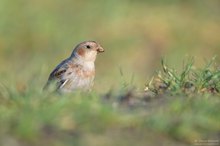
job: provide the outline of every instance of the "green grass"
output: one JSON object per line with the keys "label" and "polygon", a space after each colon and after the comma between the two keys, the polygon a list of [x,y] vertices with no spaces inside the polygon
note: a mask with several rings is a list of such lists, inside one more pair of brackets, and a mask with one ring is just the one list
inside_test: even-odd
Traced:
{"label": "green grass", "polygon": [[[60,1],[48,0],[18,0],[14,1],[0,0],[0,7],[0,98],[0,146],[46,146],[50,145],[59,146],[67,145],[86,146],[131,146],[135,145],[142,146],[159,146],[163,145],[174,146],[184,146],[195,145],[195,140],[219,139],[220,127],[219,99],[220,77],[219,64],[219,56],[215,60],[211,59],[204,64],[204,58],[209,58],[220,53],[220,33],[219,0],[138,0],[134,1],[128,0],[113,0],[109,1],[97,0],[86,1],[78,0],[64,0]],[[107,50],[96,58],[96,76],[92,93],[77,93],[64,95],[45,93],[41,91],[52,69],[62,60],[70,56],[73,46],[84,40],[96,40]],[[182,59],[189,54],[195,58],[182,63]],[[162,62],[162,69],[159,60],[165,56],[167,60]]]}
{"label": "green grass", "polygon": [[167,66],[164,62],[164,60],[162,60],[162,66],[163,70],[158,72],[158,74],[154,77],[152,79],[146,87],[146,91],[150,91],[154,92],[158,94],[161,92],[166,92],[168,91],[173,94],[181,93],[190,94],[211,93],[219,94],[220,88],[220,71],[218,67],[215,62],[215,58],[212,58],[203,68],[199,69],[198,69],[193,66],[194,64],[194,59],[190,58],[189,58],[187,62],[183,64],[183,68],[182,72],[178,73],[177,71],[168,67]]}
{"label": "green grass", "polygon": [[[1,86],[0,91],[1,102],[0,105],[0,139],[1,145],[55,145],[88,145],[92,146],[113,145],[155,145],[191,145],[195,144],[195,140],[210,139],[218,139],[220,128],[220,112],[220,100],[217,92],[219,86],[216,86],[216,92],[209,92],[209,87],[212,88],[213,84],[206,85],[203,81],[219,84],[213,81],[217,80],[218,70],[209,70],[211,67],[211,63],[205,66],[205,69],[194,69],[192,60],[185,65],[182,72],[178,75],[170,68],[162,62],[163,70],[158,74],[160,83],[169,85],[160,92],[155,90],[162,90],[155,87],[148,87],[149,91],[139,93],[134,89],[127,86],[119,91],[110,92],[104,95],[99,95],[96,93],[77,93],[64,95],[47,93],[43,93],[38,88],[37,90],[32,87],[24,90],[20,89],[13,90],[13,87]],[[197,72],[197,80],[192,80],[192,84],[196,87],[187,95],[182,89],[189,80],[192,73]],[[200,93],[203,88],[207,88],[206,93]],[[208,69],[210,76],[206,76]],[[149,84],[153,85],[154,80]],[[149,94],[153,91],[154,94]]]}

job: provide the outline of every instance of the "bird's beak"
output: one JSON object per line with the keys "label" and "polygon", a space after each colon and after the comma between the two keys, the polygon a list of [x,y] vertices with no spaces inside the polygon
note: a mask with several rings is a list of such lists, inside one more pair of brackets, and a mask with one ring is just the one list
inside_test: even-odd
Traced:
{"label": "bird's beak", "polygon": [[98,46],[97,52],[100,53],[104,52],[104,49],[100,46],[99,48]]}

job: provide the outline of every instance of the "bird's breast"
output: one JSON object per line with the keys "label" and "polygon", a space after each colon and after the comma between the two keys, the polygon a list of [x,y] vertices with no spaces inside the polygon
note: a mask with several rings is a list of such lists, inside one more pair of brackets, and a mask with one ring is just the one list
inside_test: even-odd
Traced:
{"label": "bird's breast", "polygon": [[75,70],[75,71],[76,72],[71,75],[70,76],[68,83],[67,82],[65,86],[64,86],[62,90],[69,92],[70,92],[74,91],[78,89],[83,90],[88,90],[92,87],[94,78],[95,76],[95,70],[87,70],[89,71],[80,69],[79,70]]}

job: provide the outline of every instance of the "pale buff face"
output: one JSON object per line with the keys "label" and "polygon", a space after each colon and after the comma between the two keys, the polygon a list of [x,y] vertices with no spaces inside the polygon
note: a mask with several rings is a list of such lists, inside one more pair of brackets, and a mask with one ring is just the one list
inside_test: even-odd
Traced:
{"label": "pale buff face", "polygon": [[104,52],[104,50],[97,42],[93,41],[86,41],[88,42],[83,42],[76,46],[71,56],[74,56],[72,55],[79,57],[85,61],[90,61],[94,62],[96,58],[97,54],[97,53]]}

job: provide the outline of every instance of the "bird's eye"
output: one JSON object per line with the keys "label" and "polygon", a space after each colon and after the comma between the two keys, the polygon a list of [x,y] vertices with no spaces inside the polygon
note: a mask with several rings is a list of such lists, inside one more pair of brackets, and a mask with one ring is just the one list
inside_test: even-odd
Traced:
{"label": "bird's eye", "polygon": [[90,49],[92,47],[89,45],[87,45],[86,48]]}

